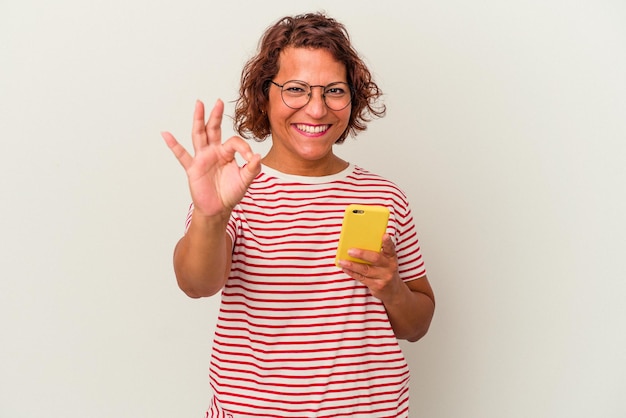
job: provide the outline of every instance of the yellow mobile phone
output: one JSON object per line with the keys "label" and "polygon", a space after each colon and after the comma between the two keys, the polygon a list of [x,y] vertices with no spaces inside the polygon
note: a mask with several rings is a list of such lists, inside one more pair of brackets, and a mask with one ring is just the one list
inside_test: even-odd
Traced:
{"label": "yellow mobile phone", "polygon": [[338,265],[339,260],[343,259],[363,263],[367,263],[366,261],[349,256],[347,253],[350,248],[357,248],[375,251],[380,251],[382,244],[382,238],[386,231],[389,215],[389,211],[385,206],[363,205],[351,204],[345,210],[335,263]]}

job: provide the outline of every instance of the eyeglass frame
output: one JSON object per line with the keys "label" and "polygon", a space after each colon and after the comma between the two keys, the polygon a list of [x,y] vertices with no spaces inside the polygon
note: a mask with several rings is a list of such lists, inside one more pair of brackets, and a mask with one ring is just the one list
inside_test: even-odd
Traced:
{"label": "eyeglass frame", "polygon": [[[312,96],[312,92],[314,87],[318,87],[322,88],[322,98],[325,106],[334,111],[340,111],[348,107],[352,102],[353,94],[353,90],[351,86],[347,82],[339,81],[330,83],[326,85],[311,85],[305,81],[299,80],[289,80],[281,85],[272,80],[267,80],[271,83],[280,88],[281,99],[286,106],[292,109],[296,110],[304,108],[308,104],[309,104]],[[288,105],[285,100],[283,96],[283,87],[290,82],[296,82],[301,83],[309,87],[309,91],[307,95],[308,99],[305,104],[299,107],[293,107]],[[344,84],[348,86],[348,92],[350,99],[345,106],[339,109],[334,109],[329,106],[326,101],[326,97],[325,92],[327,87],[335,85],[336,84]]]}

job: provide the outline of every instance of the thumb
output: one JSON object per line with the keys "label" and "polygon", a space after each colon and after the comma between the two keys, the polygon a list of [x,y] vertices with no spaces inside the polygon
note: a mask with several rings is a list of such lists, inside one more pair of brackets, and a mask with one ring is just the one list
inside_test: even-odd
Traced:
{"label": "thumb", "polygon": [[384,234],[382,242],[382,254],[388,257],[392,257],[396,256],[395,245],[389,234]]}

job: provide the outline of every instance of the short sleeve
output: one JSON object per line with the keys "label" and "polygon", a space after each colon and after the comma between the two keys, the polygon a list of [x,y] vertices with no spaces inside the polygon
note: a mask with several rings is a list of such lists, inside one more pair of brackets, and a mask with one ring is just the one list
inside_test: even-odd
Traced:
{"label": "short sleeve", "polygon": [[397,225],[396,232],[396,252],[398,259],[400,276],[405,282],[417,279],[426,275],[426,269],[422,254],[415,223],[409,203],[405,199],[403,206],[396,208],[396,221]]}

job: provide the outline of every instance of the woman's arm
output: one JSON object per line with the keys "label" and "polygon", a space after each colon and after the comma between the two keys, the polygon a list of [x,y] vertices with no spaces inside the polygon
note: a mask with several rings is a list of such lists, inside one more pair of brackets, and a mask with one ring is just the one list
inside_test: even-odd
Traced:
{"label": "woman's arm", "polygon": [[184,292],[190,297],[195,298],[211,296],[219,292],[225,284],[230,270],[232,257],[231,250],[232,242],[226,231],[227,219],[204,218],[198,214],[194,214],[186,234],[179,240],[174,251],[174,269],[179,287]]}
{"label": "woman's arm", "polygon": [[398,270],[398,261],[393,242],[388,234],[384,234],[381,252],[377,252],[358,249],[350,249],[349,256],[370,262],[371,264],[360,263],[344,260],[339,261],[343,271],[369,288],[372,294],[383,302],[396,337],[410,341],[417,341],[427,333],[434,313],[435,305],[434,293],[426,276],[414,280],[406,283],[401,279]]}
{"label": "woman's arm", "polygon": [[[162,133],[164,140],[186,172],[194,208],[190,225],[184,237],[179,240],[174,252],[174,267],[179,287],[190,297],[210,296],[218,292],[225,284],[231,266],[231,241],[226,231],[231,212],[241,199],[252,182],[261,169],[260,156],[253,153],[249,145],[241,137],[232,137],[222,144],[221,137],[221,128],[224,106],[222,101],[218,99],[205,125],[203,102],[197,101],[193,119],[192,138],[194,153],[193,157],[169,132]],[[237,152],[248,162],[243,167],[239,166],[235,158]]]}

